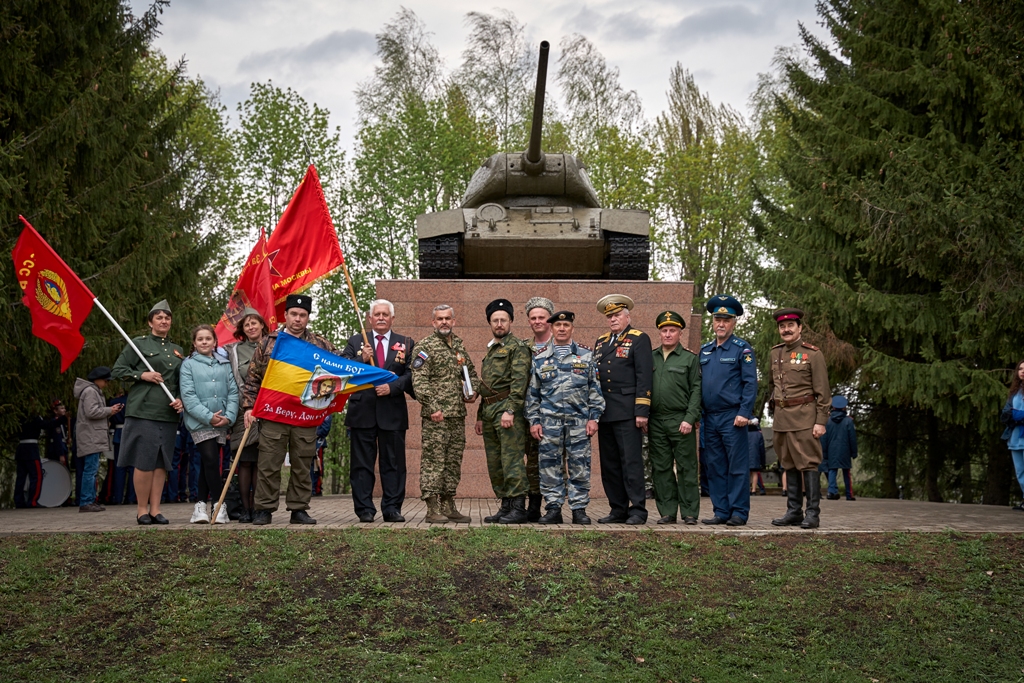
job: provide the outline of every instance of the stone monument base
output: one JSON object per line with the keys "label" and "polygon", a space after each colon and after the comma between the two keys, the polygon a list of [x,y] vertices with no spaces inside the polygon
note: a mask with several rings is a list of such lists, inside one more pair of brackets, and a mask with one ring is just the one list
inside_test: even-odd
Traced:
{"label": "stone monument base", "polygon": [[[632,313],[632,325],[647,333],[656,347],[660,343],[655,325],[655,317],[664,310],[673,310],[690,318],[681,340],[684,346],[695,353],[699,350],[701,316],[692,314],[693,284],[688,282],[579,280],[377,280],[377,297],[393,302],[396,312],[394,329],[419,341],[433,332],[431,324],[433,307],[441,303],[453,306],[455,313],[454,333],[463,339],[475,366],[479,369],[491,337],[485,314],[485,306],[494,299],[505,298],[513,303],[516,312],[511,332],[522,339],[533,339],[524,308],[526,301],[533,296],[545,296],[554,302],[556,310],[570,310],[576,313],[574,341],[592,348],[598,336],[608,331],[604,317],[596,311],[596,301],[606,294],[619,293],[631,297],[636,305]],[[485,498],[494,496],[488,477],[483,442],[474,432],[478,402],[469,405],[466,426],[467,442],[458,497]],[[419,497],[421,420],[419,403],[409,398],[410,427],[406,441],[408,477],[407,497]],[[593,440],[591,496],[598,499],[606,497],[601,483],[596,434]],[[375,495],[380,496],[379,475]]]}

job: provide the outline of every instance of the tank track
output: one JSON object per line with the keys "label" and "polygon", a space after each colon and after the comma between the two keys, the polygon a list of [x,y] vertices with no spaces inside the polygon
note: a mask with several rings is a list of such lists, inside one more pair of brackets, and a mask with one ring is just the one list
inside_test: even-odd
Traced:
{"label": "tank track", "polygon": [[419,278],[424,279],[449,279],[461,277],[461,235],[444,235],[438,237],[419,239]]}
{"label": "tank track", "polygon": [[649,276],[650,250],[648,238],[639,236],[607,234],[608,247],[607,278],[615,280],[647,280]]}

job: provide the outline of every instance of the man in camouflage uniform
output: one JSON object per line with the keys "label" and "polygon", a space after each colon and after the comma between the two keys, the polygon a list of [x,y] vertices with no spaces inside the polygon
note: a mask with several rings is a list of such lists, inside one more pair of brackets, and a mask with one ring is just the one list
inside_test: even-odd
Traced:
{"label": "man in camouflage uniform", "polygon": [[[526,402],[526,416],[533,436],[539,443],[540,486],[546,502],[546,513],[538,522],[544,524],[562,524],[561,508],[567,496],[574,524],[591,524],[586,512],[589,499],[591,468],[591,450],[590,439],[598,430],[598,422],[605,408],[592,351],[572,340],[574,313],[562,310],[550,318],[554,331],[552,342],[540,353],[534,356]],[[564,450],[566,461],[561,458]]]}
{"label": "man in camouflage uniform", "polygon": [[523,413],[524,404],[532,355],[528,346],[509,332],[514,319],[512,303],[504,299],[498,299],[487,305],[486,312],[493,337],[481,367],[481,399],[475,427],[476,434],[483,436],[489,476],[495,495],[503,500],[498,513],[484,518],[486,523],[521,524],[527,521],[526,500],[528,485],[524,460],[527,427]]}
{"label": "man in camouflage uniform", "polygon": [[[526,302],[525,310],[533,336],[532,340],[528,342],[531,352],[534,357],[550,345],[553,336],[552,327],[548,320],[554,313],[554,306],[550,299],[540,296],[531,298]],[[527,512],[528,522],[533,523],[539,521],[542,498],[539,486],[539,467],[538,463],[539,449],[537,440],[528,432],[526,436],[526,471],[529,484],[529,504]]]}
{"label": "man in camouflage uniform", "polygon": [[[458,512],[454,505],[454,497],[461,478],[461,466],[465,445],[465,418],[467,413],[465,403],[475,402],[480,385],[473,363],[460,338],[453,333],[455,320],[453,307],[443,304],[434,307],[432,324],[435,331],[416,345],[416,354],[412,362],[413,390],[421,406],[422,427],[420,489],[428,509],[426,519],[427,523],[444,523],[450,520],[459,523],[469,523],[471,518]],[[473,396],[468,400],[463,394],[463,367],[467,368],[471,381]]]}
{"label": "man in camouflage uniform", "polygon": [[[312,494],[311,466],[316,453],[316,426],[299,427],[264,419],[260,423],[260,433],[253,521],[254,526],[271,524],[273,512],[278,509],[282,467],[287,453],[290,460],[290,475],[286,498],[286,509],[291,512],[290,524],[317,524],[307,512]],[[308,324],[312,303],[309,295],[293,295],[287,297],[285,305],[285,325],[283,330],[272,332],[260,342],[254,353],[242,393],[242,407],[247,428],[254,420],[252,411],[279,334],[288,334],[332,353],[339,353],[333,343],[308,329]]]}

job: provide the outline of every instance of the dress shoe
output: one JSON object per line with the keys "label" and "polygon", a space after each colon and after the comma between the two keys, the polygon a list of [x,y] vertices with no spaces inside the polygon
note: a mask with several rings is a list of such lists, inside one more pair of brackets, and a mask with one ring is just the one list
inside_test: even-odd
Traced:
{"label": "dress shoe", "polygon": [[294,510],[296,511],[291,511],[290,522],[291,524],[314,525],[318,522],[309,515],[305,510]]}
{"label": "dress shoe", "polygon": [[[856,499],[856,497],[852,496],[848,496],[846,499],[849,501],[855,501]],[[1024,509],[1024,507],[1019,508],[1022,509]],[[1021,505],[1024,506],[1024,504]]]}
{"label": "dress shoe", "polygon": [[627,518],[624,523],[627,525],[635,526],[646,525],[646,519],[637,515],[632,515]]}
{"label": "dress shoe", "polygon": [[243,508],[241,514],[239,515],[238,522],[244,524],[252,523],[253,519],[252,514],[252,510],[247,508]]}
{"label": "dress shoe", "polygon": [[137,524],[142,525],[152,525],[153,523],[151,516],[149,514],[145,514],[137,518]]}
{"label": "dress shoe", "polygon": [[661,525],[676,524],[676,517],[673,515],[666,515],[657,520],[657,525]]}
{"label": "dress shoe", "polygon": [[688,516],[683,518],[683,523],[687,525],[696,525],[698,521],[696,517]]}
{"label": "dress shoe", "polygon": [[370,513],[365,513],[358,515],[359,522],[364,523],[372,523],[374,520],[374,515]]}
{"label": "dress shoe", "polygon": [[591,525],[591,518],[586,514],[586,508],[572,509],[572,523],[582,525]]}
{"label": "dress shoe", "polygon": [[388,511],[383,513],[383,521],[390,523],[399,523],[407,521],[400,512]]}
{"label": "dress shoe", "polygon": [[253,513],[252,525],[269,525],[272,521],[272,512],[268,510],[255,510]]}
{"label": "dress shoe", "polygon": [[546,513],[538,520],[537,524],[563,524],[563,519],[560,506],[559,508],[549,508]]}
{"label": "dress shoe", "polygon": [[598,519],[598,524],[612,524],[625,523],[627,518],[625,515],[621,515],[613,513]]}
{"label": "dress shoe", "polygon": [[838,500],[840,499],[840,495],[838,493],[834,494],[831,493],[827,494],[827,500]]}
{"label": "dress shoe", "polygon": [[79,513],[96,512],[100,512],[106,509],[102,506],[94,503],[93,504],[84,505],[79,507]]}
{"label": "dress shoe", "polygon": [[735,527],[740,526],[745,526],[747,522],[746,520],[734,515],[730,519],[725,522],[727,526]]}
{"label": "dress shoe", "polygon": [[163,525],[169,525],[169,520],[159,513],[155,515],[151,515],[152,521],[154,524]]}
{"label": "dress shoe", "polygon": [[701,520],[702,523],[706,525],[722,525],[726,524],[729,520],[715,516],[714,517]]}

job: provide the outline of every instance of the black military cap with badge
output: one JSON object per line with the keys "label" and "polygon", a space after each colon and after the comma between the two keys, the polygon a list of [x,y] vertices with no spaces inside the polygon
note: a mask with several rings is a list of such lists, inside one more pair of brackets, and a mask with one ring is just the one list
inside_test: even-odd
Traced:
{"label": "black military cap with badge", "polygon": [[305,294],[291,294],[286,297],[285,310],[292,308],[299,308],[304,309],[307,313],[311,313],[312,301],[311,297]]}
{"label": "black military cap with badge", "polygon": [[505,311],[509,316],[509,321],[514,322],[514,313],[512,304],[506,299],[496,299],[488,304],[486,308],[486,318],[488,323],[490,323],[492,314],[498,311]]}
{"label": "black military cap with badge", "polygon": [[574,323],[575,316],[574,312],[568,311],[560,311],[551,315],[547,321],[549,324],[553,324],[557,322],[565,322]]}

